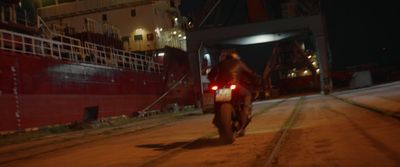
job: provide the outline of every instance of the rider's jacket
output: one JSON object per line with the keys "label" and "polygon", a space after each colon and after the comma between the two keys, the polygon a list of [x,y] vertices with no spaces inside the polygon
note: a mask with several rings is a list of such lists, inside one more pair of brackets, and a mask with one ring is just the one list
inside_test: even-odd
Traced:
{"label": "rider's jacket", "polygon": [[212,82],[225,83],[231,82],[234,84],[240,83],[244,80],[253,79],[257,78],[257,74],[253,71],[248,68],[243,62],[237,59],[229,58],[222,61],[212,68],[208,75],[208,79]]}

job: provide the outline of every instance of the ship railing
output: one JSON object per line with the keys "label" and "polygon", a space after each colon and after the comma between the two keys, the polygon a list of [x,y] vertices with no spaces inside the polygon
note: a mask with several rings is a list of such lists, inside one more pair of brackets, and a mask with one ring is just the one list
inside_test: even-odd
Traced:
{"label": "ship railing", "polygon": [[43,38],[36,37],[6,30],[0,29],[0,47],[1,49],[13,52],[36,55],[47,57],[51,57],[62,60],[67,60],[73,62],[78,62],[83,56],[83,47],[79,45],[52,40]]}
{"label": "ship railing", "polygon": [[90,56],[85,61],[95,64],[110,66],[118,68],[128,69],[136,71],[142,71],[147,72],[160,73],[163,71],[161,63],[156,63],[151,57],[135,53],[109,47],[88,42],[84,42],[85,51],[85,55]]}
{"label": "ship railing", "polygon": [[52,39],[60,42],[69,44],[79,46],[81,46],[81,40],[68,36],[58,33],[54,32],[53,30],[49,28],[45,21],[39,16],[37,16],[38,27],[39,26],[45,28],[41,30],[45,31],[47,33],[48,37]]}
{"label": "ship railing", "polygon": [[88,63],[101,65],[138,71],[157,73],[161,73],[163,70],[161,64],[154,62],[152,58],[147,56],[108,47],[92,43],[86,42],[85,41],[84,46],[78,45],[81,42],[74,39],[65,38],[67,37],[54,40],[47,39],[9,31],[7,30],[0,29],[0,49],[13,52],[56,58],[54,59],[64,60],[76,63]]}
{"label": "ship railing", "polygon": [[109,9],[107,10],[114,8],[119,8],[123,6],[129,7],[133,4],[140,4],[148,1],[138,0],[85,0],[85,1],[81,1],[62,3],[58,3],[58,1],[56,1],[57,3],[53,5],[42,7],[38,9],[40,15],[46,18],[54,16],[61,16],[78,14],[87,13],[85,14],[95,11],[103,11]]}

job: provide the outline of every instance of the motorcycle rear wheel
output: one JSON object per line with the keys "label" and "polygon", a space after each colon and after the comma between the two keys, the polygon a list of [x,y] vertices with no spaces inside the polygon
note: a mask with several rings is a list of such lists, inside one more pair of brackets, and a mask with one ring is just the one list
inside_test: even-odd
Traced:
{"label": "motorcycle rear wheel", "polygon": [[234,111],[234,107],[229,103],[225,103],[220,106],[219,115],[219,123],[218,130],[221,141],[227,144],[230,144],[234,142],[235,138],[232,127],[232,115]]}

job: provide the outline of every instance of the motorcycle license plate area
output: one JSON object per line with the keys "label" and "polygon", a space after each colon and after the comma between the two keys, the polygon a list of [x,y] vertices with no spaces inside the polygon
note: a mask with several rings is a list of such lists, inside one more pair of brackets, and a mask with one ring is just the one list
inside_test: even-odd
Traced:
{"label": "motorcycle license plate area", "polygon": [[216,91],[215,100],[217,102],[223,102],[230,101],[232,96],[232,90],[230,89],[220,89]]}

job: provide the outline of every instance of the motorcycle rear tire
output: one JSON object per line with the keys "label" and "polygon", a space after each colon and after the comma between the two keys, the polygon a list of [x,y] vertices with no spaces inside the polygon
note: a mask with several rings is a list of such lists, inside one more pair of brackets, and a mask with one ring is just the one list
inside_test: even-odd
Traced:
{"label": "motorcycle rear tire", "polygon": [[234,111],[234,107],[229,103],[225,103],[220,106],[219,115],[219,121],[220,123],[218,129],[220,138],[224,143],[229,144],[233,143],[235,139],[233,132],[232,125],[232,115]]}

